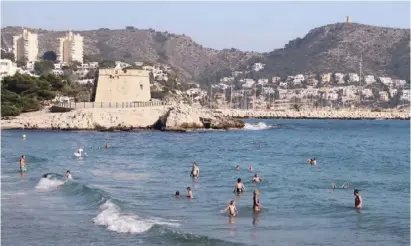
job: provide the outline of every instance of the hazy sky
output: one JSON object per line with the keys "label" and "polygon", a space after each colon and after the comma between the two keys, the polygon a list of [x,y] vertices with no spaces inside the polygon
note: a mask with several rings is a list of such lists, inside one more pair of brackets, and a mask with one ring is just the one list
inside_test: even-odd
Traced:
{"label": "hazy sky", "polygon": [[338,22],[344,22],[347,15],[351,16],[353,22],[380,26],[406,28],[410,28],[410,2],[404,2],[310,2],[165,2],[115,2],[95,1],[85,2],[81,1],[61,2],[54,1],[34,2],[27,2],[1,1],[1,26],[24,26],[36,28],[59,30],[65,30],[70,28],[74,30],[82,30],[104,28],[121,29],[128,25],[143,29],[152,28],[156,30],[182,34],[192,37],[194,41],[206,47],[221,49],[234,47],[242,50],[265,51],[270,51],[276,48],[282,48],[290,40],[298,37],[302,37],[313,28]]}

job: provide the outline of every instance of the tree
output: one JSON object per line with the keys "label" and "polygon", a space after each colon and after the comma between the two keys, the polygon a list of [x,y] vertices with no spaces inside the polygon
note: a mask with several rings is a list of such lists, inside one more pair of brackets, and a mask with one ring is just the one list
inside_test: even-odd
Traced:
{"label": "tree", "polygon": [[2,50],[1,51],[1,59],[8,59],[12,61],[13,62],[15,61],[15,57],[14,53],[10,52],[6,52]]}
{"label": "tree", "polygon": [[53,62],[48,60],[43,60],[45,61],[36,61],[34,64],[34,70],[36,73],[41,75],[49,72],[54,69],[54,64]]}
{"label": "tree", "polygon": [[103,60],[99,62],[99,68],[114,68],[116,65],[115,61],[111,60]]}
{"label": "tree", "polygon": [[43,60],[51,61],[55,62],[57,60],[57,56],[55,52],[53,51],[46,51],[43,55]]}

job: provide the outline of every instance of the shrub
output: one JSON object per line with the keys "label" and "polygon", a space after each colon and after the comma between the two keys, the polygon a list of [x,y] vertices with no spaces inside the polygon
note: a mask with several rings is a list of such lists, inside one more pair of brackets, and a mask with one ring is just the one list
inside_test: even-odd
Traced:
{"label": "shrub", "polygon": [[7,104],[2,104],[1,107],[1,116],[18,116],[21,112],[21,110],[15,106]]}

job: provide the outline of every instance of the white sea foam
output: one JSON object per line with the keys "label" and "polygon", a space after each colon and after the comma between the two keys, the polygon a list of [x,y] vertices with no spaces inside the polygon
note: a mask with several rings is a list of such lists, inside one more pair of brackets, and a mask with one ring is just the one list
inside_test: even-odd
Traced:
{"label": "white sea foam", "polygon": [[41,190],[47,190],[54,189],[64,184],[65,182],[60,180],[44,178],[41,178],[39,182],[36,187],[36,189]]}
{"label": "white sea foam", "polygon": [[173,226],[179,226],[175,223],[165,222],[157,218],[151,219],[145,219],[141,218],[136,215],[132,214],[123,214],[118,206],[109,200],[100,206],[100,213],[93,219],[94,223],[98,225],[105,226],[108,230],[123,233],[130,233],[134,234],[141,233],[148,231],[154,224],[161,224]]}
{"label": "white sea foam", "polygon": [[91,171],[94,175],[106,177],[110,177],[117,180],[146,180],[150,178],[152,176],[148,173],[140,173],[120,172],[115,172],[107,170],[103,170],[97,169],[98,170],[93,170]]}
{"label": "white sea foam", "polygon": [[263,122],[260,122],[256,124],[246,123],[243,129],[246,130],[264,130],[276,127],[274,126],[268,125]]}

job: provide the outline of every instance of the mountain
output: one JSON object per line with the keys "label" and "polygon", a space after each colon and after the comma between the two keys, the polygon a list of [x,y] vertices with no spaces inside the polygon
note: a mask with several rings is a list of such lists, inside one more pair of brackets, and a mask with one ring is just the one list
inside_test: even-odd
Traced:
{"label": "mountain", "polygon": [[[409,80],[410,76],[410,29],[404,29],[380,27],[353,23],[337,23],[316,28],[310,31],[305,37],[292,40],[281,49],[277,49],[267,53],[245,52],[234,49],[217,50],[204,47],[193,41],[190,37],[163,32],[157,32],[151,29],[143,30],[130,27],[120,30],[112,30],[104,28],[96,30],[74,32],[84,36],[84,54],[98,60],[103,59],[116,60],[158,62],[170,64],[187,81],[215,82],[221,76],[228,75],[230,71],[246,67],[254,62],[261,62],[266,64],[265,69],[260,72],[259,76],[272,76],[276,75],[285,76],[308,72],[320,73],[325,72],[359,73],[359,67],[361,54],[364,74],[401,78]],[[58,47],[57,38],[65,35],[64,31],[52,31],[26,28],[39,34],[39,50],[41,54],[49,50],[57,51]],[[2,48],[7,43],[12,45],[12,36],[21,33],[21,27],[7,27],[2,29]]]}
{"label": "mountain", "polygon": [[[165,32],[157,32],[151,29],[145,30],[137,29],[133,27],[126,27],[126,29],[118,30],[112,30],[104,28],[96,30],[82,31],[72,31],[78,33],[84,37],[84,54],[89,56],[97,60],[105,59],[114,60],[156,62],[166,63],[175,69],[187,80],[195,80],[207,74],[214,73],[221,70],[234,69],[250,58],[261,54],[250,52],[244,52],[234,49],[217,50],[204,47],[194,42],[191,38],[184,35],[178,35]],[[39,56],[45,52],[51,50],[57,52],[59,44],[57,38],[64,36],[67,31],[52,31],[41,29],[25,28],[32,32],[38,33],[39,51]],[[2,47],[8,46],[12,45],[12,37],[21,33],[21,27],[6,27],[1,30],[2,38]]]}
{"label": "mountain", "polygon": [[380,27],[353,23],[337,23],[316,28],[310,31],[305,37],[292,40],[282,49],[278,49],[266,54],[260,59],[253,60],[253,62],[258,61],[266,64],[265,69],[261,72],[267,76],[272,75],[278,75],[283,76],[306,72],[323,73],[328,72],[359,73],[360,69],[361,54],[362,56],[363,75],[369,74],[380,76],[387,76],[410,80],[410,29],[404,29]]}

